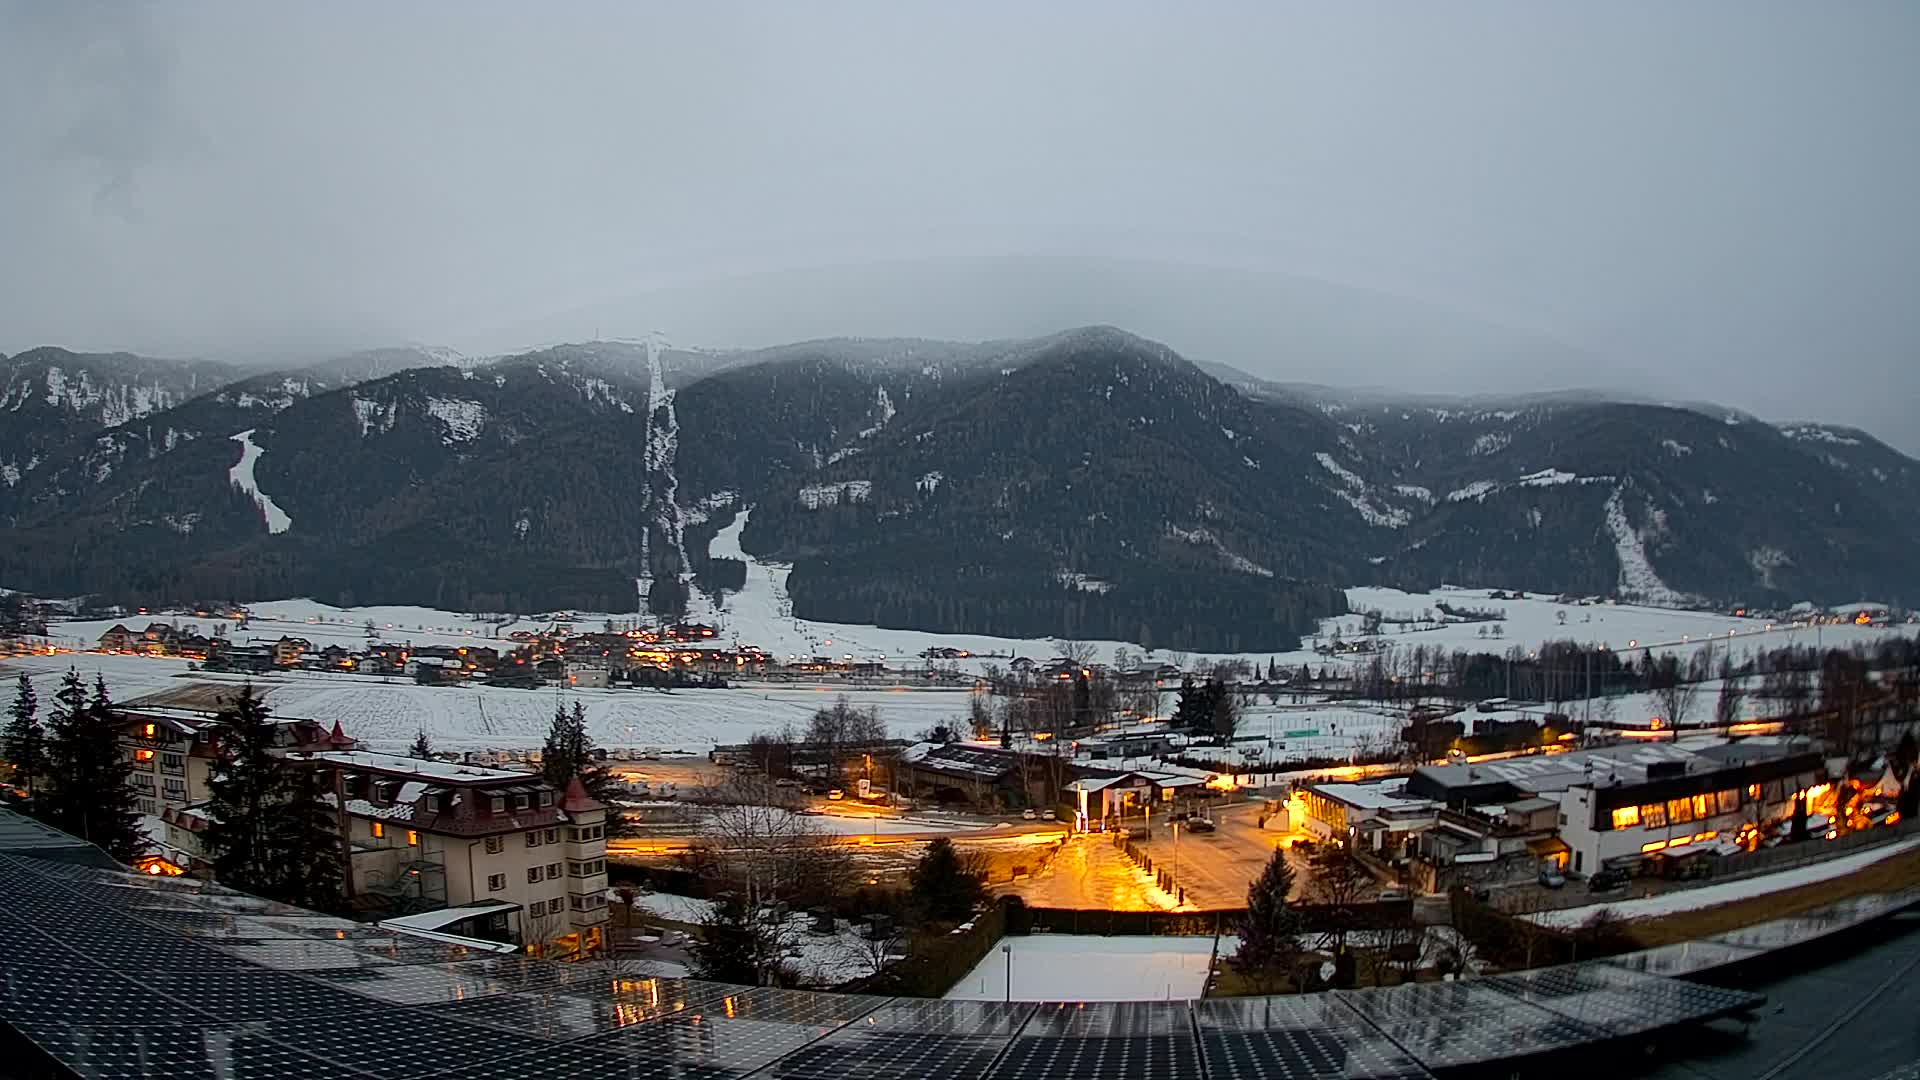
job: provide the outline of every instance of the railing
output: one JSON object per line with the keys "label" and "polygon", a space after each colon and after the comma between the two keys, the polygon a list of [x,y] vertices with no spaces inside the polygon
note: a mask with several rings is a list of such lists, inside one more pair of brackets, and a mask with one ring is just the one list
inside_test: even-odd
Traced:
{"label": "railing", "polygon": [[1920,835],[1920,819],[1844,834],[1830,841],[1813,838],[1806,841],[1724,858],[1707,858],[1697,880],[1728,882],[1827,861],[1847,853],[1882,846]]}

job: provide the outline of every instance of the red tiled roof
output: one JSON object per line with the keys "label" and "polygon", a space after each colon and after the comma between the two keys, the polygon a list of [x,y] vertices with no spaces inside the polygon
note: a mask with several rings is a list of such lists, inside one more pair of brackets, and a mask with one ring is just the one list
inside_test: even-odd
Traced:
{"label": "red tiled roof", "polygon": [[577,774],[569,782],[561,802],[561,808],[569,812],[588,812],[606,809],[606,805],[594,799],[586,790]]}

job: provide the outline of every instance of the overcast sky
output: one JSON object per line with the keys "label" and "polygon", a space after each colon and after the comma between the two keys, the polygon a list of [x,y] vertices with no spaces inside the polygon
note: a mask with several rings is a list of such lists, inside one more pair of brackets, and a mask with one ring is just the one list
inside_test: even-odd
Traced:
{"label": "overcast sky", "polygon": [[1912,453],[1920,443],[1920,3],[1323,4],[1223,3],[498,4],[110,4],[0,0],[0,351],[47,343],[180,354],[260,355],[419,340],[488,352],[557,337],[667,332],[676,344],[752,345],[826,333],[996,337],[1104,320],[1276,378],[1434,390],[1615,386],[1645,394],[1717,399],[1769,416],[1859,422]]}

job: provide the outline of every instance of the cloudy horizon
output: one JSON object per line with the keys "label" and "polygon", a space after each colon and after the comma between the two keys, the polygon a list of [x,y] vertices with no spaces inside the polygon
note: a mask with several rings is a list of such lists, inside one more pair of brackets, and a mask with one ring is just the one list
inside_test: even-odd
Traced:
{"label": "cloudy horizon", "polygon": [[41,345],[232,357],[311,354],[412,341],[490,352],[547,340],[666,332],[679,345],[752,346],[833,334],[988,339],[1105,321],[1268,378],[1466,394],[1590,387],[1856,425],[1920,454],[1920,311],[1911,301],[1919,258],[1920,8],[1891,1],[1825,9],[1784,3],[1555,7],[1503,2],[1428,8],[1225,3],[1183,12],[1148,3],[704,5],[150,5],[0,1],[0,132],[11,158],[0,178],[0,353]]}

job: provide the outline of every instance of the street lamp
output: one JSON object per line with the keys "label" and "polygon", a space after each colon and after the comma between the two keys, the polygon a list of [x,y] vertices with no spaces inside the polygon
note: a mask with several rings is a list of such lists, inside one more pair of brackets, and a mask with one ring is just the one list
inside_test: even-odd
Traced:
{"label": "street lamp", "polygon": [[1006,976],[1006,982],[1005,1001],[1010,1004],[1011,998],[1011,950],[1010,945],[1002,944],[1000,950],[1005,958]]}

